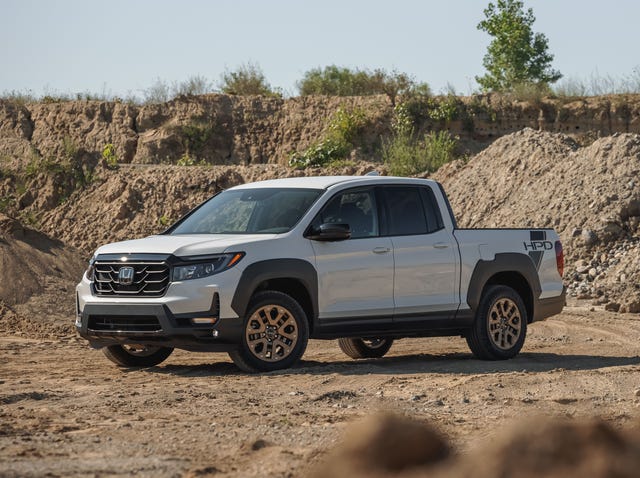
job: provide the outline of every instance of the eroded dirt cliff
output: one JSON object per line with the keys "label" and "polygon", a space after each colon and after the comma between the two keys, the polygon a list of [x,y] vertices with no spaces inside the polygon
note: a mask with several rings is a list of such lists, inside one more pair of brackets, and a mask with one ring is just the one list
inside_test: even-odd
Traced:
{"label": "eroded dirt cliff", "polygon": [[[369,122],[366,131],[359,140],[355,159],[380,160],[380,136],[389,135],[394,109],[386,96],[355,97],[303,97],[291,98],[243,97],[213,94],[194,97],[180,97],[164,104],[137,105],[118,102],[83,101],[17,104],[8,100],[0,100],[0,153],[6,162],[27,164],[34,154],[47,158],[60,158],[71,148],[88,164],[97,164],[106,145],[112,144],[119,163],[175,163],[185,156],[210,164],[239,164],[286,163],[291,152],[299,151],[321,138],[332,115],[340,108],[363,110]],[[473,152],[499,137],[528,127],[567,134],[596,136],[628,132],[640,133],[640,98],[636,95],[618,95],[606,97],[546,99],[520,101],[497,95],[467,97],[443,97],[412,105],[411,110],[419,131],[446,129],[463,140],[466,148]]]}

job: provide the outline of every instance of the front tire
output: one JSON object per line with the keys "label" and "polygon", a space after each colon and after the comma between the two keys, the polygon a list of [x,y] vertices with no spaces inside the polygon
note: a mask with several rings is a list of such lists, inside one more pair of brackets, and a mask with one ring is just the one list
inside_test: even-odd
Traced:
{"label": "front tire", "polygon": [[102,349],[103,353],[109,360],[122,367],[148,367],[158,365],[171,355],[174,349],[169,347],[160,347],[140,345],[112,345]]}
{"label": "front tire", "polygon": [[304,311],[297,301],[288,295],[277,291],[266,291],[258,293],[253,297],[245,318],[241,343],[239,349],[228,353],[232,360],[241,370],[251,373],[289,368],[297,362],[305,352],[309,335],[308,319]]}
{"label": "front tire", "polygon": [[364,339],[358,338],[338,338],[338,344],[340,348],[345,354],[354,359],[371,358],[382,358],[389,350],[393,343],[393,339],[387,338]]}
{"label": "front tire", "polygon": [[506,286],[489,286],[483,296],[478,307],[473,325],[466,337],[467,342],[474,355],[481,360],[503,360],[515,357],[523,347],[526,335],[528,319],[527,312],[522,299],[516,291]]}

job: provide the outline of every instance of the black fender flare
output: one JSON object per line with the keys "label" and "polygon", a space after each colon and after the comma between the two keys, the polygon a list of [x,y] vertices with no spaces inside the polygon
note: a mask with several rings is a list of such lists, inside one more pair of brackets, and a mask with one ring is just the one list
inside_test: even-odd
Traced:
{"label": "black fender flare", "polygon": [[467,293],[467,303],[472,310],[476,310],[481,300],[483,291],[490,278],[499,273],[517,273],[523,276],[528,284],[532,294],[532,305],[534,313],[537,303],[542,291],[541,285],[535,265],[528,255],[519,253],[497,253],[493,261],[487,261],[479,260],[476,265],[470,279],[469,287]]}
{"label": "black fender flare", "polygon": [[318,282],[317,273],[314,266],[306,260],[290,258],[291,259],[273,259],[256,262],[248,266],[243,272],[236,288],[231,304],[232,309],[237,313],[239,317],[244,317],[252,295],[258,286],[264,281],[276,279],[293,279],[299,281],[306,289],[311,301],[314,317],[309,317],[313,322],[318,315]]}

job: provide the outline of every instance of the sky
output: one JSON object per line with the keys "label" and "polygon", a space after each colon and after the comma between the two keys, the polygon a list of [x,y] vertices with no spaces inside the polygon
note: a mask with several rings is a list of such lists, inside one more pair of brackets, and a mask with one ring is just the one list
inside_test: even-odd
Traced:
{"label": "sky", "polygon": [[[289,95],[297,95],[296,82],[310,69],[334,64],[354,68],[397,70],[411,75],[418,81],[426,81],[435,93],[444,92],[450,84],[458,93],[469,94],[478,89],[474,77],[483,74],[482,60],[491,37],[476,29],[489,0],[181,0],[0,0],[0,93],[29,90],[34,94],[87,92],[120,96],[139,96],[158,79],[170,84],[200,75],[218,84],[222,72],[248,62],[259,65],[271,86],[281,88]],[[595,74],[622,78],[640,67],[640,0],[524,0],[525,6],[533,9],[536,19],[534,30],[547,36],[551,53],[555,55],[553,66],[567,77],[585,79]]]}

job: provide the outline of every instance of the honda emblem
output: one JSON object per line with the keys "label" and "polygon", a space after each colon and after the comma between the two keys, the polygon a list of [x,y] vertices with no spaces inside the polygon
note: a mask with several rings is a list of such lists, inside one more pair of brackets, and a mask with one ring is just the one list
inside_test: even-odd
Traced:
{"label": "honda emblem", "polygon": [[130,285],[133,283],[134,275],[134,268],[126,266],[127,267],[121,267],[118,272],[118,280],[119,284],[124,285]]}

